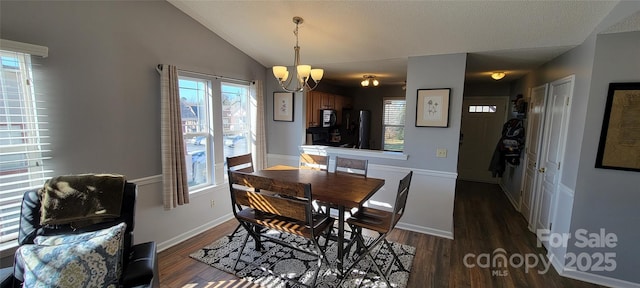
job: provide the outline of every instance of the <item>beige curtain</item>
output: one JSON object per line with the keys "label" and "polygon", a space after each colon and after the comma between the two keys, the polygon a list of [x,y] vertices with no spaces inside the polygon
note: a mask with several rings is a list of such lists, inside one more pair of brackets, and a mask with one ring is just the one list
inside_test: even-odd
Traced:
{"label": "beige curtain", "polygon": [[254,80],[251,85],[251,96],[256,104],[255,140],[255,147],[256,151],[254,153],[254,166],[259,170],[267,167],[267,153],[266,140],[265,117],[265,112],[266,106],[264,97],[263,80]]}
{"label": "beige curtain", "polygon": [[159,65],[158,69],[161,75],[161,142],[164,210],[170,210],[180,205],[189,203],[189,195],[187,178],[186,174],[185,151],[185,147],[183,139],[180,98],[179,94],[177,68],[172,65],[164,65]]}

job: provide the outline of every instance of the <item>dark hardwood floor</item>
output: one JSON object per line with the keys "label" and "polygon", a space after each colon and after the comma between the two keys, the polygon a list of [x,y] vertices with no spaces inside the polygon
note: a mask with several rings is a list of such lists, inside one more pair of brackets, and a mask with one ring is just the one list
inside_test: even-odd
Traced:
{"label": "dark hardwood floor", "polygon": [[[417,247],[417,253],[412,266],[408,287],[552,287],[565,288],[576,287],[595,288],[600,286],[562,277],[551,266],[544,274],[544,265],[540,263],[540,255],[546,255],[544,249],[537,247],[535,235],[527,230],[525,219],[515,210],[497,185],[459,181],[456,190],[454,213],[454,240],[403,230],[396,229],[389,236],[389,240]],[[188,257],[191,253],[232,232],[237,225],[235,220],[230,220],[195,237],[159,253],[160,287],[226,287],[259,287]],[[499,261],[495,266],[485,267],[486,259],[494,260],[494,255],[506,255],[507,259],[515,255],[530,255],[529,262],[533,263],[533,254],[538,255],[538,265],[527,272],[524,266],[517,268],[510,264],[499,266]],[[413,193],[425,188],[412,186]],[[495,251],[500,248],[506,252]]]}

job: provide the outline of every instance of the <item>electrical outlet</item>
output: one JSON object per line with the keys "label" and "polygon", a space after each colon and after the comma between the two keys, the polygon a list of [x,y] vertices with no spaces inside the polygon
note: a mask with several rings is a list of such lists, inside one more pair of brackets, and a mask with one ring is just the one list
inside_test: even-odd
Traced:
{"label": "electrical outlet", "polygon": [[447,156],[447,149],[443,148],[437,148],[436,156],[439,158],[446,158]]}
{"label": "electrical outlet", "polygon": [[211,200],[210,203],[211,208],[213,208],[215,205],[215,200]]}

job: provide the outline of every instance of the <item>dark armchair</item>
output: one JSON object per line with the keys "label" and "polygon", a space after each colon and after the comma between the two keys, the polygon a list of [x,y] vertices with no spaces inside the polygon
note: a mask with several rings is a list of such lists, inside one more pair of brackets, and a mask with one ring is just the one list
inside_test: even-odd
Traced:
{"label": "dark armchair", "polygon": [[[79,228],[74,228],[70,225],[40,226],[40,211],[41,205],[37,190],[28,191],[23,195],[18,241],[19,245],[34,244],[34,239],[38,236],[65,235],[96,231],[114,226],[122,222],[126,223],[126,229],[122,238],[124,243],[122,254],[123,259],[121,276],[119,280],[120,287],[159,287],[159,275],[157,265],[156,242],[150,242],[133,245],[134,216],[137,188],[134,183],[126,182],[125,184],[120,217],[108,221]],[[1,288],[20,287],[24,279],[24,264],[16,256],[13,268],[5,268],[0,277],[6,274],[4,278],[0,278]]]}

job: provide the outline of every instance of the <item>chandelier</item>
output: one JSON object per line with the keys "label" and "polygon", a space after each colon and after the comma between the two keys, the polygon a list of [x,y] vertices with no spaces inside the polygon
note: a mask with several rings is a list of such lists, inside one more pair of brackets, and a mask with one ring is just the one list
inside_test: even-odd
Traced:
{"label": "chandelier", "polygon": [[370,85],[374,86],[378,86],[379,84],[379,82],[374,75],[364,75],[363,78],[366,78],[362,81],[361,82],[361,86],[365,87],[369,87]]}
{"label": "chandelier", "polygon": [[[300,57],[299,52],[300,48],[298,44],[298,25],[303,23],[303,18],[297,16],[293,17],[293,21],[296,25],[294,32],[296,39],[296,44],[294,47],[295,56],[294,57],[294,65],[296,72],[295,77],[289,77],[291,76],[286,66],[273,66],[272,70],[275,77],[283,89],[288,92],[302,92],[305,90],[309,91],[315,89],[322,78],[324,73],[323,69],[312,69],[310,65],[304,65],[300,64]],[[290,86],[293,78],[296,78],[296,88],[291,88]],[[313,87],[309,85],[308,81],[311,77],[314,83]]]}

